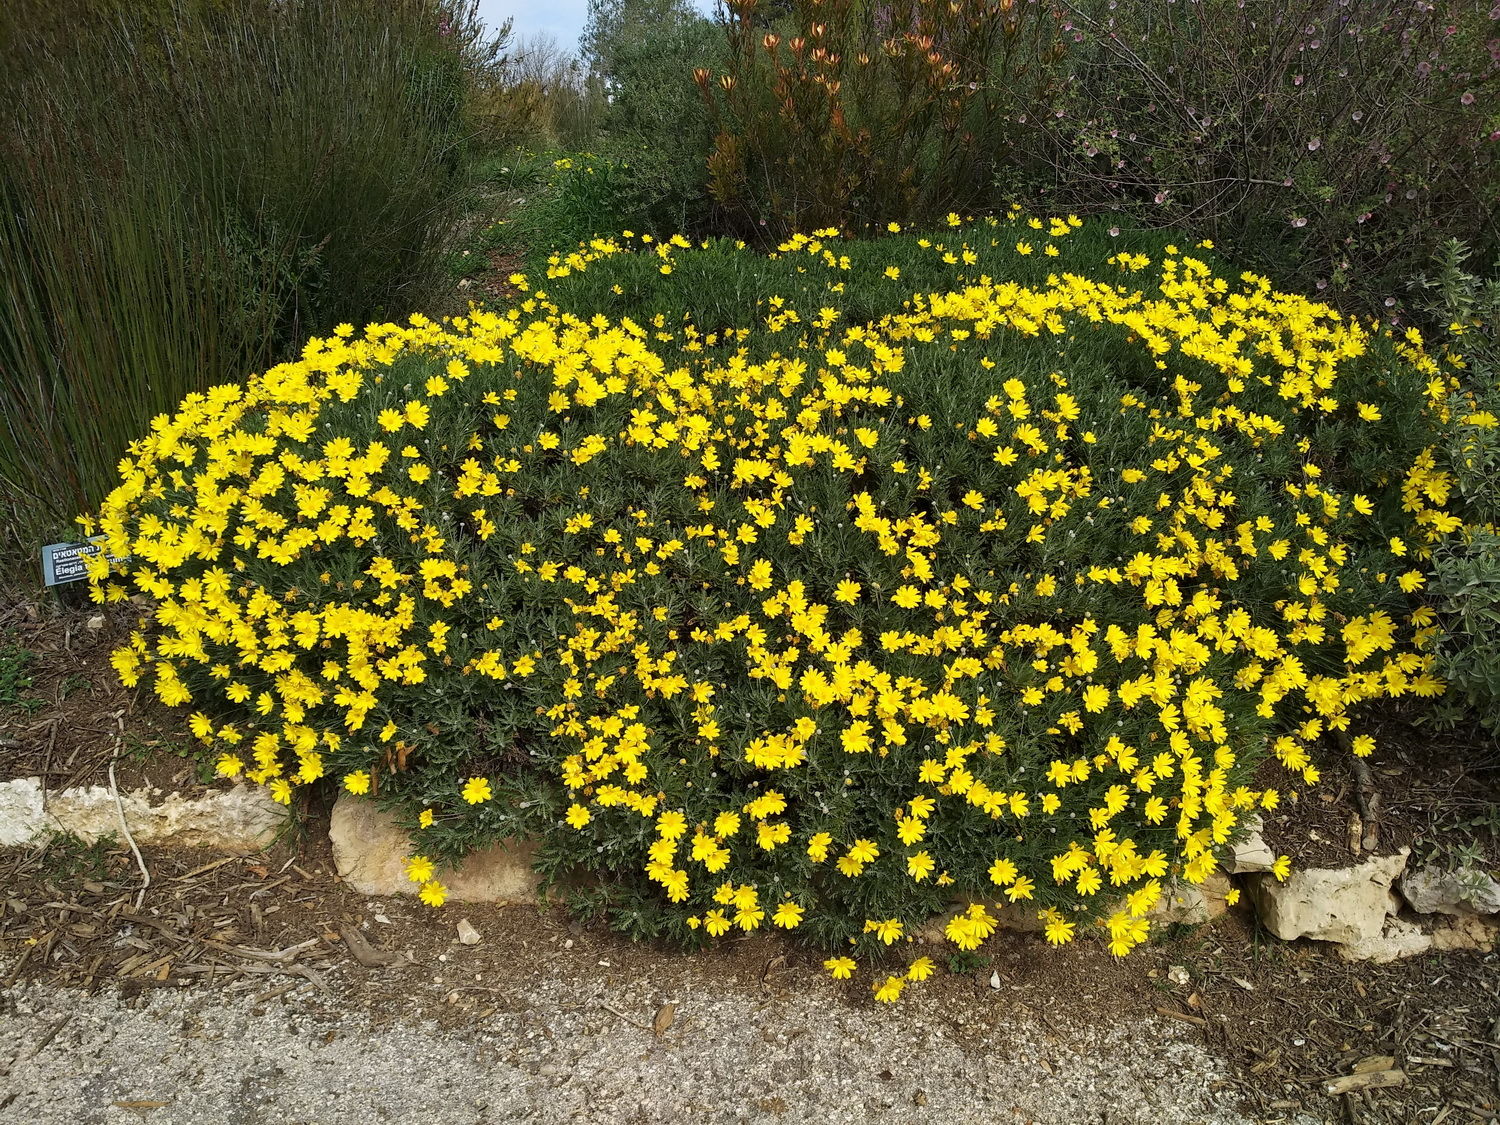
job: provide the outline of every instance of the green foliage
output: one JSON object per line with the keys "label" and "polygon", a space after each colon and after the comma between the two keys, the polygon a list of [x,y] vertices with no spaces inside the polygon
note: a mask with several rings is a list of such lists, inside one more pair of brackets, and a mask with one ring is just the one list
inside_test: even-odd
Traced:
{"label": "green foliage", "polygon": [[0,371],[0,514],[19,556],[29,556],[40,534],[60,534],[73,513],[98,502],[127,439],[188,392],[270,363],[310,331],[396,312],[425,297],[462,185],[467,75],[489,57],[469,0],[162,0],[158,4],[119,0],[63,9],[42,0],[15,0],[0,13]]}
{"label": "green foliage", "polygon": [[946,960],[946,967],[952,975],[965,975],[976,972],[989,966],[989,959],[977,952],[971,951],[958,950],[950,953]]}
{"label": "green foliage", "polygon": [[726,40],[720,29],[684,0],[593,0],[583,40],[584,58],[610,95],[599,150],[629,168],[625,208],[635,226],[666,233],[703,230],[709,218],[706,165],[710,146],[708,111],[691,78],[696,68],[719,66],[727,53]]}
{"label": "green foliage", "polygon": [[1417,861],[1423,864],[1441,864],[1446,870],[1467,876],[1459,882],[1471,891],[1481,891],[1487,879],[1487,871],[1492,870],[1490,857],[1494,854],[1493,847],[1500,842],[1500,803],[1491,803],[1459,812],[1449,812],[1442,816],[1413,842]]}
{"label": "green foliage", "polygon": [[1444,670],[1455,697],[1450,703],[1464,702],[1472,713],[1493,729],[1500,729],[1500,537],[1489,531],[1474,531],[1464,542],[1447,545],[1435,558],[1431,586],[1443,632],[1438,648]]}
{"label": "green foliage", "polygon": [[1431,587],[1443,630],[1438,649],[1444,673],[1454,689],[1449,714],[1456,719],[1460,702],[1491,729],[1500,730],[1500,257],[1487,277],[1468,272],[1469,247],[1451,239],[1434,254],[1432,272],[1416,279],[1417,304],[1426,319],[1436,324],[1451,354],[1462,356],[1463,385],[1452,401],[1453,422],[1446,432],[1445,462],[1475,526],[1470,533],[1443,546],[1436,554]]}
{"label": "green foliage", "polygon": [[[497,208],[506,216],[482,231],[480,245],[521,252],[533,267],[544,268],[547,259],[593,237],[622,230],[649,231],[671,228],[674,207],[686,210],[688,205],[676,195],[675,172],[661,168],[667,157],[648,151],[610,145],[598,153],[543,153],[511,152],[495,170],[490,181],[501,193]],[[645,169],[634,163],[638,159],[646,161]]]}
{"label": "green foliage", "polygon": [[721,30],[682,0],[673,0],[660,6],[647,28],[642,17],[626,4],[592,53],[594,72],[606,85],[611,96],[603,127],[612,135],[661,148],[663,138],[671,138],[670,146],[695,175],[702,177],[707,146],[707,112],[691,78],[694,68],[720,64],[727,50]]}
{"label": "green foliage", "polygon": [[113,834],[106,834],[90,842],[70,832],[57,832],[47,837],[41,848],[40,868],[45,877],[60,883],[76,883],[102,880],[108,877],[114,864],[116,840]]}
{"label": "green foliage", "polygon": [[[1470,244],[1456,238],[1445,241],[1432,255],[1433,272],[1420,274],[1411,283],[1417,313],[1446,337],[1450,350],[1463,356],[1464,390],[1474,396],[1492,396],[1500,384],[1500,249],[1495,249],[1495,258],[1486,273],[1473,274],[1466,267],[1474,253]],[[1474,493],[1488,482],[1481,480],[1466,486]],[[1481,471],[1488,473],[1494,466],[1485,462]]]}
{"label": "green foliage", "polygon": [[[560,255],[544,274],[547,293],[564,307],[582,317],[601,314],[613,320],[628,317],[645,323],[661,316],[668,324],[690,323],[703,333],[723,333],[762,321],[772,313],[771,296],[803,321],[817,320],[821,309],[834,303],[846,322],[860,324],[903,312],[915,293],[941,292],[953,286],[955,265],[945,260],[950,246],[964,240],[949,227],[927,237],[911,232],[875,238],[833,238],[818,244],[835,255],[836,268],[800,263],[783,252],[748,253],[732,238],[713,238],[697,242],[693,253],[673,254],[671,273],[662,274],[660,258],[648,253],[613,254],[587,269],[575,270],[568,263],[590,255],[585,246],[576,255]],[[1111,229],[1102,223],[1088,223],[1068,234],[1068,252],[1080,262],[1103,261],[1118,252],[1139,253],[1158,260],[1175,241],[1170,232],[1122,226]],[[1004,262],[1007,278],[1023,285],[1043,285],[1058,268],[1058,260],[1037,252],[1026,256],[1011,254]],[[774,336],[757,335],[738,343],[759,359],[779,345]],[[1213,252],[1199,248],[1195,254],[1220,270],[1227,268]],[[1023,232],[1041,246],[1042,241],[1028,225]],[[897,280],[885,276],[888,266],[899,270]]]}
{"label": "green foliage", "polygon": [[522,251],[537,260],[589,237],[626,228],[661,231],[702,229],[708,214],[705,165],[708,147],[707,111],[692,83],[692,70],[722,56],[724,40],[712,23],[683,0],[613,0],[593,4],[578,60],[545,38],[521,43],[476,92],[476,114],[485,125],[485,178],[495,191],[487,205],[500,219],[481,239],[486,245]]}
{"label": "green foliage", "polygon": [[619,92],[621,74],[620,59],[648,45],[667,28],[680,21],[703,17],[683,0],[589,0],[586,23],[580,38],[580,58],[589,70],[610,82],[614,92]]}
{"label": "green foliage", "polygon": [[[1067,5],[899,2],[893,6],[846,0],[735,0],[716,28],[680,0],[593,0],[583,59],[610,98],[587,149],[631,170],[615,210],[634,228],[734,235],[762,245],[795,230],[927,222],[950,211],[995,213],[1014,200],[1038,209],[1098,212],[1220,243],[1241,262],[1286,285],[1363,313],[1397,306],[1410,278],[1445,239],[1462,236],[1485,258],[1500,248],[1500,118],[1493,92],[1500,75],[1496,11],[1488,0],[1462,0],[1450,5],[1328,5],[1312,0],[1272,8],[1230,0],[1132,3],[1080,0]],[[699,86],[697,107],[687,93],[689,72]]]}
{"label": "green foliage", "polygon": [[9,708],[35,709],[41,703],[29,694],[34,682],[29,671],[33,659],[30,651],[21,646],[6,642],[0,649],[0,709]]}

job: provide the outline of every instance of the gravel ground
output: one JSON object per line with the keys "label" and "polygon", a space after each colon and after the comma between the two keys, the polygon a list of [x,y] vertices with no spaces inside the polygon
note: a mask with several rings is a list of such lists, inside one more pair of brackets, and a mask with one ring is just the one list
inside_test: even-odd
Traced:
{"label": "gravel ground", "polygon": [[[1248,1125],[1228,1093],[1216,1093],[1222,1065],[1166,1022],[1121,1028],[1060,1026],[1049,1018],[1014,1012],[972,1037],[919,995],[890,1010],[856,1005],[830,991],[779,998],[735,984],[676,997],[674,1018],[659,1036],[652,1031],[662,997],[648,980],[621,985],[543,974],[518,998],[447,1019],[443,984],[415,984],[436,1007],[337,1005],[304,983],[270,1000],[205,986],[147,990],[134,997],[21,983],[0,998],[0,1121],[33,1124],[270,1125],[274,1123],[441,1122],[446,1125],[512,1122],[820,1122],[1028,1122],[1044,1125]],[[335,972],[327,980],[336,996],[359,987]]]}

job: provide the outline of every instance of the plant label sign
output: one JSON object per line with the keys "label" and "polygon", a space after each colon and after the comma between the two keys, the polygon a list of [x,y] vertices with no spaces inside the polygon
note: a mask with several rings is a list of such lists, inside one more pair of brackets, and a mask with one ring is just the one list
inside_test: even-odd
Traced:
{"label": "plant label sign", "polygon": [[[96,536],[84,543],[59,543],[47,545],[42,548],[42,565],[44,584],[49,587],[77,581],[87,577],[85,560],[103,552],[104,536]],[[111,555],[110,562],[118,562],[123,560]]]}

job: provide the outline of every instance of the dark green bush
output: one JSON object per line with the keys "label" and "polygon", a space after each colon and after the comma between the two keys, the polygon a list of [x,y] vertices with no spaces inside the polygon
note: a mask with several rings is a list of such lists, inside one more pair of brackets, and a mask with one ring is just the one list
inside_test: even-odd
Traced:
{"label": "dark green bush", "polygon": [[622,183],[621,209],[631,225],[668,233],[703,230],[711,215],[706,170],[711,140],[707,107],[698,94],[692,75],[697,68],[720,66],[728,50],[724,35],[717,26],[684,0],[594,0],[583,42],[586,60],[609,93],[599,150],[629,169]]}
{"label": "dark green bush", "polygon": [[1277,807],[1278,761],[1294,793],[1318,782],[1319,742],[1348,728],[1355,755],[1376,749],[1364,720],[1391,699],[1437,697],[1423,558],[1461,527],[1447,473],[1433,462],[1452,380],[1417,343],[1171,247],[1111,236],[1103,224],[1015,217],[855,243],[824,229],[764,256],[730,242],[605,238],[561,255],[508,309],[437,323],[422,318],[312,341],[300,361],[191,399],[133,446],[98,524],[131,567],[93,571],[98,600],[152,599],[155,619],[112,656],[124,681],[184,708],[225,774],[264,783],[285,803],[325,777],[398,813],[419,843],[406,871],[434,907],[448,895],[440,868],[503,836],[537,836],[539,871],[598,876],[585,906],[626,933],[696,943],[777,926],[835,952],[882,956],[959,896],[974,904],[944,930],[966,952],[995,928],[990,905],[1028,912],[1058,944],[1095,921],[1119,954],[1146,939],[1169,875],[1201,882],[1250,811]]}
{"label": "dark green bush", "polygon": [[1500,257],[1485,275],[1469,272],[1470,249],[1458,240],[1449,240],[1434,257],[1433,270],[1415,281],[1415,303],[1425,319],[1439,326],[1451,354],[1462,355],[1463,385],[1452,404],[1453,421],[1445,433],[1444,460],[1460,497],[1471,512],[1472,529],[1443,546],[1435,555],[1432,588],[1442,628],[1437,650],[1443,673],[1453,687],[1447,708],[1448,718],[1459,719],[1465,709],[1491,729],[1500,730]]}

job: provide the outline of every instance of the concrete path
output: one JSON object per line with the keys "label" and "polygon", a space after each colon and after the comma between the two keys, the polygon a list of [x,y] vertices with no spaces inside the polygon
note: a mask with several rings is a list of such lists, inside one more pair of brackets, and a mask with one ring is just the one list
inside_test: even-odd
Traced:
{"label": "concrete path", "polygon": [[[333,969],[324,978],[332,998],[301,978],[268,976],[239,992],[204,985],[93,995],[23,982],[0,997],[0,1121],[32,1125],[369,1125],[380,1122],[462,1125],[569,1122],[715,1125],[751,1121],[786,1123],[942,1122],[946,1125],[1250,1125],[1219,1086],[1224,1067],[1167,1020],[1111,1029],[1107,1012],[1083,1027],[1042,1017],[996,992],[988,1018],[967,1024],[940,995],[913,990],[895,1008],[875,1007],[830,984],[779,995],[733,983],[636,978],[623,983],[605,974],[541,973],[520,992],[403,978],[401,994],[362,997],[363,981]],[[664,1014],[662,999],[675,991],[675,1008]]]}

